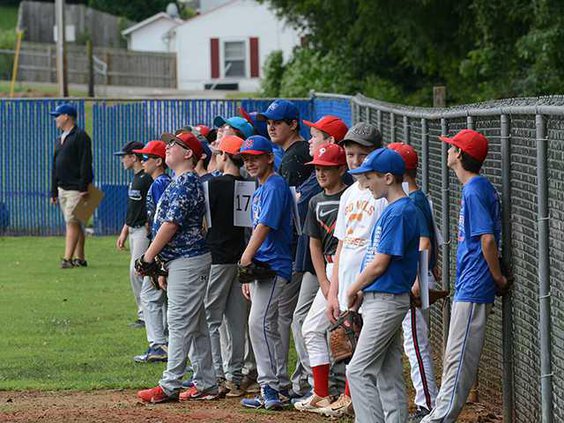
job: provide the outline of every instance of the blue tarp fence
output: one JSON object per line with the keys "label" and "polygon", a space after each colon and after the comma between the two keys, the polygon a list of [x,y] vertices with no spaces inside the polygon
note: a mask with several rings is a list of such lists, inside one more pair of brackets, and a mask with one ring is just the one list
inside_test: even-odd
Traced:
{"label": "blue tarp fence", "polygon": [[[124,222],[126,206],[127,186],[131,174],[123,170],[120,161],[112,153],[119,150],[126,141],[136,140],[146,142],[159,138],[163,131],[172,131],[189,124],[205,124],[213,127],[213,119],[219,115],[226,117],[238,116],[240,106],[249,112],[266,110],[271,99],[235,100],[196,99],[160,100],[153,99],[139,100],[114,99],[110,100],[69,99],[78,109],[78,125],[86,129],[92,139],[93,159],[95,185],[104,191],[105,197],[90,223],[97,234],[117,234]],[[53,151],[58,132],[49,112],[65,99],[1,99],[0,104],[0,235],[64,235],[64,223],[57,207],[49,203]],[[342,117],[349,125],[352,120],[350,99],[346,97],[315,96],[311,98],[293,100],[299,109],[302,119],[316,120],[327,113]],[[302,135],[306,140],[309,136],[309,129],[302,124]]]}

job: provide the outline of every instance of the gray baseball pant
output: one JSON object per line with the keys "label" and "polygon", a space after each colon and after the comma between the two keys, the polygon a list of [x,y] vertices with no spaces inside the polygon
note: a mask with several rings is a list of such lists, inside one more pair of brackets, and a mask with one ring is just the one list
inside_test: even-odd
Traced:
{"label": "gray baseball pant", "polygon": [[407,421],[408,414],[407,403],[401,358],[402,354],[401,332],[402,328],[402,322],[410,306],[410,300],[409,293],[398,295],[393,294],[366,292],[362,304],[363,326],[356,349],[347,370],[347,374],[357,423],[376,423],[381,422],[392,423],[403,423]]}
{"label": "gray baseball pant", "polygon": [[166,344],[167,341],[165,332],[166,326],[166,312],[167,308],[166,301],[166,292],[161,289],[156,289],[153,285],[149,277],[144,277],[142,288],[140,295],[143,308],[143,315],[145,322],[145,326],[147,338],[149,345]]}
{"label": "gray baseball pant", "polygon": [[422,421],[427,423],[434,422],[448,423],[455,422],[466,402],[470,390],[475,382],[485,337],[487,319],[493,305],[454,301],[452,307],[448,339],[443,362],[443,372],[442,381],[435,407]]}
{"label": "gray baseball pant", "polygon": [[276,390],[280,390],[280,384],[278,372],[281,367],[280,363],[287,356],[281,355],[281,331],[279,331],[279,303],[282,293],[289,282],[278,276],[270,280],[256,281],[251,283],[251,307],[249,317],[249,334],[256,360],[258,376],[257,381],[261,387],[267,385]]}
{"label": "gray baseball pant", "polygon": [[211,255],[208,253],[195,257],[175,259],[168,263],[167,293],[168,297],[168,308],[167,313],[169,332],[169,343],[167,367],[159,383],[168,396],[181,388],[182,378],[185,374],[188,355],[194,371],[193,378],[195,386],[200,390],[206,390],[216,388],[216,381],[211,352],[211,348],[207,323],[205,315],[204,300],[211,261]]}
{"label": "gray baseball pant", "polygon": [[319,283],[316,276],[306,271],[303,275],[297,303],[293,316],[291,327],[297,356],[296,367],[291,377],[293,391],[300,394],[306,394],[313,385],[312,372],[310,365],[308,353],[302,331],[303,324],[310,309],[319,288]]}
{"label": "gray baseball pant", "polygon": [[[216,264],[211,266],[205,299],[205,306],[216,378],[225,378],[237,384],[241,383],[245,352],[245,329],[248,316],[247,311],[246,301],[242,294],[241,287],[238,281],[236,264]],[[222,321],[225,326],[230,347],[229,354],[225,356],[228,369],[224,373],[221,343],[221,331]]]}
{"label": "gray baseball pant", "polygon": [[139,320],[144,320],[143,313],[143,307],[140,294],[141,294],[143,283],[143,276],[138,275],[135,269],[135,260],[143,255],[146,251],[149,245],[149,240],[147,237],[148,232],[145,226],[137,227],[138,228],[129,227],[129,244],[131,257],[130,264],[130,281],[132,289],[137,306],[137,315]]}

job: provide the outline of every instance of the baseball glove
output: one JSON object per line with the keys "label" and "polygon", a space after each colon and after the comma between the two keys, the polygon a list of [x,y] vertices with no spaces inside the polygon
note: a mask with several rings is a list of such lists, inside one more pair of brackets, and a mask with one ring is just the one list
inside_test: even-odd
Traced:
{"label": "baseball glove", "polygon": [[335,363],[351,358],[355,350],[362,327],[362,316],[357,312],[349,309],[348,311],[342,312],[336,322],[329,328],[330,336],[329,343],[331,354]]}
{"label": "baseball glove", "polygon": [[238,274],[239,282],[243,284],[246,283],[250,283],[256,281],[266,280],[273,279],[276,275],[275,271],[273,271],[267,263],[261,262],[254,260],[249,265],[245,266],[238,264]]}
{"label": "baseball glove", "polygon": [[135,262],[134,266],[136,271],[139,275],[149,277],[152,284],[156,289],[161,289],[158,280],[159,276],[167,276],[168,273],[163,262],[158,255],[153,262],[149,263],[144,260],[144,256],[140,256]]}

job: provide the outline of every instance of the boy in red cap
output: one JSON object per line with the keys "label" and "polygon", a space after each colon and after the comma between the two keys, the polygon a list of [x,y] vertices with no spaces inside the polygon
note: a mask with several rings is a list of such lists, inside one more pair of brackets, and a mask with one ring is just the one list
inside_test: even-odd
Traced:
{"label": "boy in red cap", "polygon": [[454,298],[452,306],[448,340],[443,361],[443,376],[435,407],[430,414],[424,417],[422,422],[455,422],[466,402],[469,392],[475,381],[485,337],[487,320],[496,295],[504,295],[510,285],[501,271],[498,250],[501,232],[500,202],[498,193],[486,177],[479,174],[488,151],[488,139],[480,133],[473,130],[462,130],[452,138],[440,137],[442,141],[452,145],[448,151],[447,165],[452,169],[463,186],[459,221],[456,282]]}
{"label": "boy in red cap", "polygon": [[[404,349],[411,365],[411,377],[415,392],[415,404],[418,410],[409,417],[414,421],[427,415],[434,406],[438,390],[435,379],[433,367],[433,358],[428,336],[428,323],[429,309],[424,310],[412,304],[402,323],[404,344]],[[400,142],[389,144],[388,148],[397,152],[401,155],[405,163],[406,172],[403,176],[404,182],[408,184],[408,195],[417,207],[419,212],[420,250],[429,250],[429,269],[434,270],[437,264],[437,245],[435,233],[435,227],[431,208],[426,196],[419,188],[416,181],[418,161],[417,153],[412,146]],[[415,298],[420,297],[419,279],[416,280],[412,288],[412,294]],[[435,284],[434,272],[429,271],[429,289],[433,289]]]}
{"label": "boy in red cap", "polygon": [[327,115],[317,121],[313,122],[307,120],[303,120],[304,124],[310,127],[310,131],[311,137],[309,141],[309,153],[313,158],[318,148],[322,145],[330,143],[338,143],[343,140],[348,130],[347,126],[343,121],[343,120],[335,116]]}
{"label": "boy in red cap", "polygon": [[[245,354],[245,335],[248,310],[237,276],[237,263],[245,247],[245,232],[243,227],[234,226],[234,216],[233,209],[236,181],[243,181],[239,170],[243,163],[239,151],[244,141],[239,136],[227,135],[220,139],[216,154],[217,169],[222,174],[208,181],[211,226],[208,230],[206,240],[212,256],[212,261],[205,299],[206,315],[209,329],[215,372],[218,383],[220,395],[240,396],[245,393],[241,386],[243,377],[242,372]],[[230,355],[222,357],[221,341],[229,342]],[[222,340],[220,327],[225,320],[226,339]],[[224,358],[227,366],[224,372]]]}
{"label": "boy in red cap", "polygon": [[[142,363],[166,361],[168,357],[167,337],[165,332],[166,324],[166,294],[163,290],[155,288],[149,277],[144,277],[140,294],[147,338],[149,346],[145,353],[134,357],[134,361]],[[166,167],[166,145],[162,140],[149,141],[142,149],[132,151],[136,154],[142,155],[143,170],[154,179],[148,191],[146,204],[148,225],[151,227],[158,202],[171,180],[170,176],[165,173]]]}
{"label": "boy in red cap", "polygon": [[[203,219],[205,212],[205,199],[202,185],[194,169],[203,152],[201,145],[193,133],[182,133],[176,136],[166,132],[161,139],[167,143],[166,154],[166,164],[174,171],[175,177],[166,189],[159,202],[152,226],[153,241],[141,259],[143,262],[152,263],[158,255],[165,264],[169,276],[158,278],[162,289],[167,289],[168,303],[167,315],[169,334],[169,343],[167,367],[157,387],[140,391],[136,395],[145,402],[156,403],[178,400],[207,400],[217,398],[218,392],[211,354],[209,334],[204,307],[204,299],[211,262],[211,256],[206,244],[203,226]],[[194,385],[187,391],[180,394],[182,379],[186,371],[187,357],[194,367],[193,381]]]}
{"label": "boy in red cap", "polygon": [[339,207],[339,202],[342,194],[347,187],[342,178],[346,170],[346,158],[344,149],[336,144],[323,144],[315,149],[314,160],[308,164],[315,165],[315,171],[317,180],[323,191],[310,199],[305,225],[305,232],[309,238],[309,245],[311,257],[319,285],[316,294],[303,324],[302,330],[313,376],[313,392],[311,396],[294,404],[295,408],[301,411],[309,411],[318,412],[321,408],[330,406],[329,387],[330,359],[327,341],[327,333],[330,323],[325,313],[327,305],[327,299],[333,268],[333,258],[336,252],[338,241],[333,235]]}

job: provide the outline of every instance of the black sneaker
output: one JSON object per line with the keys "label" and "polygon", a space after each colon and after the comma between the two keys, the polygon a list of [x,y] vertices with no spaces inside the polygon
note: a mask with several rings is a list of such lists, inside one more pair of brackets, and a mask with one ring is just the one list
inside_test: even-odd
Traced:
{"label": "black sneaker", "polygon": [[143,320],[137,319],[137,320],[129,324],[130,329],[131,328],[138,329],[145,328],[145,323]]}
{"label": "black sneaker", "polygon": [[71,260],[74,267],[87,267],[88,265],[86,260],[84,259],[75,258]]}
{"label": "black sneaker", "polygon": [[408,423],[419,423],[423,418],[429,414],[430,414],[430,411],[424,407],[418,407],[416,411],[414,413],[410,414],[408,419]]}
{"label": "black sneaker", "polygon": [[75,267],[72,260],[70,259],[62,259],[60,263],[60,268],[63,269],[68,269],[73,268]]}

